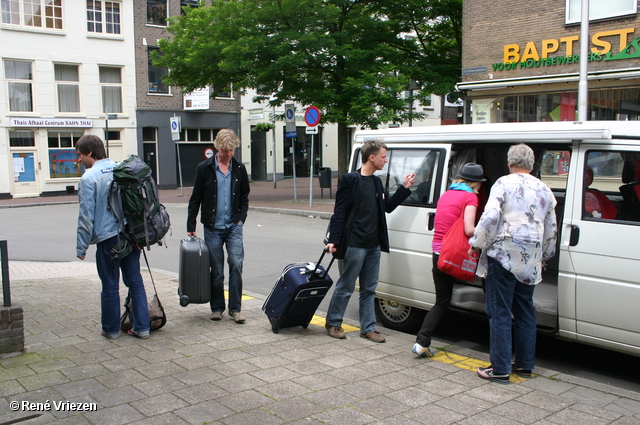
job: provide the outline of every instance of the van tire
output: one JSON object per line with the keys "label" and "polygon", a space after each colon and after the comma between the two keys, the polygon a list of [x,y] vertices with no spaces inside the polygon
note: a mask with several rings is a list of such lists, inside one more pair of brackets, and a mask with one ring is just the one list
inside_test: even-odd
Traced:
{"label": "van tire", "polygon": [[375,313],[378,320],[385,328],[413,334],[417,333],[421,326],[427,312],[423,310],[403,304],[379,298],[375,298]]}

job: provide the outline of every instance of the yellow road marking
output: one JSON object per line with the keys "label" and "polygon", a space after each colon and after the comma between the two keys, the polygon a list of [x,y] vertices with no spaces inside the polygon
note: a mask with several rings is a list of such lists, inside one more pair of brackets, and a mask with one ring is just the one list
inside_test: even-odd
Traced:
{"label": "yellow road marking", "polygon": [[[464,356],[436,348],[434,356],[429,359],[445,364],[448,364],[463,369],[475,372],[478,367],[486,367],[490,366],[490,362],[483,361],[475,358]],[[326,323],[326,318],[320,316],[314,315],[310,323],[322,327],[324,327]],[[510,383],[521,383],[526,381],[527,379],[521,377],[514,373],[510,375]],[[347,325],[343,323],[342,326],[344,332],[346,333],[358,331],[358,327]],[[536,375],[533,373],[532,377]]]}
{"label": "yellow road marking", "polygon": [[[256,298],[243,294],[242,293],[241,300],[242,301],[243,301],[255,299]],[[224,291],[224,296],[227,301],[229,298],[229,294],[227,290]]]}

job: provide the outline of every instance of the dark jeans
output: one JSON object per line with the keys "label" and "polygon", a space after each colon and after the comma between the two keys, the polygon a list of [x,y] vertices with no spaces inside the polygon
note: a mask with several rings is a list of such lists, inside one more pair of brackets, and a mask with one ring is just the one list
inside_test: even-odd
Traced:
{"label": "dark jeans", "polygon": [[229,268],[229,291],[228,310],[230,315],[241,310],[241,301],[243,285],[242,273],[244,256],[243,239],[243,226],[235,224],[229,228],[223,229],[204,229],[205,242],[210,252],[211,266],[212,297],[210,302],[211,312],[223,312],[225,309],[224,286],[224,246],[226,246],[227,256],[227,261]]}
{"label": "dark jeans", "polygon": [[440,255],[433,253],[433,260],[432,274],[436,292],[436,302],[425,318],[416,339],[417,343],[424,347],[429,347],[431,344],[431,336],[449,308],[451,302],[453,285],[455,278],[441,271],[437,267],[437,262]]}
{"label": "dark jeans", "polygon": [[[489,317],[490,329],[490,358],[494,371],[501,374],[512,372],[512,349],[515,348],[515,363],[518,368],[534,369],[536,337],[536,326],[535,311],[532,298],[534,293],[535,285],[527,285],[520,282],[496,260],[489,258],[488,271],[486,282],[486,310]],[[514,343],[512,348],[512,316],[514,329]]]}

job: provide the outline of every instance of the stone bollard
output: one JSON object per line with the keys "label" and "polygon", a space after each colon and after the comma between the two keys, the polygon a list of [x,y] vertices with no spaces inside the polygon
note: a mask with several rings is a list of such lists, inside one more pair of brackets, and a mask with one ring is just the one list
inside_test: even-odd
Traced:
{"label": "stone bollard", "polygon": [[18,304],[13,304],[9,307],[0,306],[0,353],[11,353],[24,351],[24,327],[23,308]]}

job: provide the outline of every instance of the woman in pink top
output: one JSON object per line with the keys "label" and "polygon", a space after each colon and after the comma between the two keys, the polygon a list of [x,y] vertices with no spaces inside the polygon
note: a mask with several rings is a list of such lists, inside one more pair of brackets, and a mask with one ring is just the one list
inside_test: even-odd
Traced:
{"label": "woman in pink top", "polygon": [[448,190],[438,200],[434,222],[435,230],[432,244],[433,258],[433,266],[432,270],[434,283],[436,291],[436,302],[425,318],[417,337],[412,352],[421,357],[430,357],[435,354],[430,348],[432,335],[435,329],[449,308],[451,300],[454,281],[454,277],[439,270],[437,264],[444,237],[451,227],[464,211],[464,232],[469,237],[474,235],[476,213],[478,206],[478,193],[482,182],[486,181],[483,176],[483,166],[473,163],[467,163],[462,168]]}

